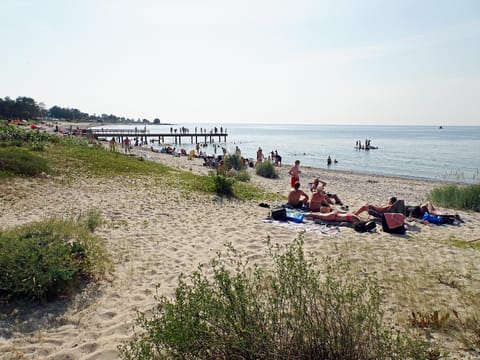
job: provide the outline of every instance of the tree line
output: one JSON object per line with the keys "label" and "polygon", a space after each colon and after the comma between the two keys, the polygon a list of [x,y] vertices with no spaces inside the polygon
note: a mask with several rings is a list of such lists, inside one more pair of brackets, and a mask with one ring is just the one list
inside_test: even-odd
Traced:
{"label": "tree line", "polygon": [[[74,108],[64,108],[56,105],[47,110],[45,104],[36,102],[33,98],[27,97],[18,97],[14,100],[9,97],[0,98],[0,119],[2,118],[10,120],[14,119],[29,120],[51,120],[56,119],[64,121],[99,122],[133,122],[150,123],[149,119],[132,119],[118,116],[111,114],[91,115]],[[153,122],[155,124],[160,124],[160,119],[156,118]]]}

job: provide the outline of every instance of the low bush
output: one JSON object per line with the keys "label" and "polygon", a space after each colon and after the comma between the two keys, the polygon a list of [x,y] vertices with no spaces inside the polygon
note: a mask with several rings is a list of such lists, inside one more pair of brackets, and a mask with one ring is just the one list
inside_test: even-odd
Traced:
{"label": "low bush", "polygon": [[245,166],[242,161],[241,157],[235,154],[230,154],[226,155],[224,160],[225,168],[227,171],[233,168],[234,169],[238,171],[243,169],[246,167]]}
{"label": "low bush", "polygon": [[314,262],[306,258],[303,249],[303,241],[300,237],[284,248],[269,246],[273,267],[271,271],[255,266],[248,266],[248,262],[230,246],[227,255],[219,254],[211,263],[211,270],[201,267],[188,278],[180,276],[174,299],[170,300],[163,296],[156,296],[157,304],[151,311],[137,313],[137,323],[142,330],[129,341],[119,346],[120,355],[124,359],[158,359],[162,358],[205,359],[403,359],[411,358],[426,359],[428,355],[426,343],[385,327],[382,322],[380,290],[375,280],[365,274],[349,274],[346,264],[325,259],[325,272],[318,271]]}
{"label": "low bush", "polygon": [[24,149],[16,147],[4,147],[0,149],[0,172],[8,172],[16,175],[27,176],[37,176],[43,173],[49,173],[50,171],[47,160],[35,155]]}
{"label": "low bush", "polygon": [[59,142],[60,137],[46,132],[34,131],[27,128],[23,128],[13,125],[0,125],[0,142],[2,142],[10,145],[14,143],[17,144],[21,143],[34,142]]}
{"label": "low bush", "polygon": [[226,176],[224,175],[212,175],[215,189],[215,193],[218,195],[230,197],[231,196],[233,196],[233,191],[234,179]]}
{"label": "low bush", "polygon": [[428,198],[430,200],[436,205],[443,207],[465,210],[471,210],[479,212],[480,210],[480,184],[474,184],[465,186],[455,185],[446,185],[434,189],[429,193]]}
{"label": "low bush", "polygon": [[246,182],[250,181],[251,178],[250,173],[246,170],[241,170],[240,172],[239,170],[235,176],[235,179],[242,182]]}
{"label": "low bush", "polygon": [[81,279],[95,279],[101,277],[110,266],[109,257],[102,239],[93,235],[89,228],[95,227],[91,223],[90,214],[77,220],[56,218],[28,224],[5,231],[0,230],[0,296],[8,298],[25,298],[46,300],[59,294],[69,292]]}
{"label": "low bush", "polygon": [[268,161],[267,161],[257,164],[257,165],[255,170],[257,175],[267,178],[271,178],[274,179],[279,178],[279,176],[276,169],[275,170],[274,164]]}

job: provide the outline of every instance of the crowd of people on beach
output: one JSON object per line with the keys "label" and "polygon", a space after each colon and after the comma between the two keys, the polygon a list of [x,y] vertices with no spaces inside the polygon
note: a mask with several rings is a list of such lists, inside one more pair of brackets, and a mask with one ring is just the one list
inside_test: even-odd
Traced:
{"label": "crowd of people on beach", "polygon": [[[374,205],[367,202],[355,211],[350,211],[348,206],[344,204],[336,193],[326,192],[327,183],[317,178],[308,183],[309,193],[301,189],[300,176],[300,160],[296,160],[294,164],[289,170],[291,190],[288,195],[287,206],[304,211],[305,217],[319,220],[345,222],[356,224],[363,221],[361,217],[363,213],[378,219],[383,213],[392,212],[401,212],[407,217],[415,219],[423,219],[425,215],[437,217],[453,217],[460,220],[457,214],[437,209],[430,201],[414,206],[401,206],[401,208],[395,208],[400,202],[393,196],[389,197],[385,205]],[[179,149],[166,145],[160,148],[151,146],[152,151],[179,156],[185,156],[203,158],[205,166],[216,168],[223,168],[224,160],[228,153],[227,147],[213,143],[214,155],[202,150],[210,145],[197,143],[194,148],[188,152],[183,148]],[[257,150],[255,159],[242,156],[241,150],[237,144],[233,153],[240,158],[244,166],[253,168],[266,161],[271,162],[277,166],[282,166],[282,159],[277,150],[273,150],[265,156],[261,147]],[[127,137],[118,143],[122,150],[127,154],[131,153],[132,146],[141,146],[145,143],[137,138],[132,141]],[[109,141],[110,151],[117,151],[117,142],[114,137]],[[327,159],[328,166],[333,162],[330,155]],[[370,146],[370,141],[366,139],[365,146]],[[221,155],[216,153],[221,149]],[[361,144],[357,140],[357,145]]]}
{"label": "crowd of people on beach", "polygon": [[[457,213],[436,208],[430,200],[418,205],[405,205],[403,200],[399,200],[393,196],[389,197],[385,205],[375,205],[366,203],[353,212],[349,212],[349,207],[343,203],[336,193],[328,193],[324,190],[328,183],[317,178],[308,183],[310,195],[301,189],[300,178],[300,161],[296,160],[294,166],[289,170],[291,191],[289,192],[287,200],[287,206],[305,211],[304,216],[315,219],[338,222],[346,222],[355,224],[363,222],[360,215],[365,212],[374,218],[381,219],[384,214],[391,213],[400,214],[411,219],[420,219],[425,223],[429,222],[439,224],[445,223],[462,222],[461,218]],[[335,209],[334,205],[340,206],[340,210]]]}

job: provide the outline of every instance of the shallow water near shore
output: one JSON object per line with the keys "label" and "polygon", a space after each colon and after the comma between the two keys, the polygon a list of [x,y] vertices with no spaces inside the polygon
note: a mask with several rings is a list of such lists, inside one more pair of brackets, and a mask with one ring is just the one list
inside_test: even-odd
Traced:
{"label": "shallow water near shore", "polygon": [[[228,124],[221,130],[228,132],[227,143],[215,143],[226,148],[232,153],[238,145],[244,157],[255,158],[257,149],[261,147],[266,158],[273,151],[278,150],[284,164],[291,164],[298,159],[305,166],[363,173],[465,183],[480,183],[480,126],[444,126],[442,129],[438,126],[316,125]],[[147,132],[170,132],[170,128],[177,129],[184,127],[192,134],[201,128],[208,133],[215,127],[220,131],[220,124],[195,124],[160,125],[147,126]],[[354,149],[358,140],[364,145],[366,139],[371,140],[371,145],[379,148],[367,151]],[[178,149],[183,147],[188,151],[194,147],[189,138],[181,144],[175,144],[173,139],[164,138]],[[212,144],[201,149],[211,154],[215,152]],[[327,166],[327,156],[338,162]],[[117,125],[113,127],[132,129],[136,126]],[[221,153],[221,149],[217,149],[217,153]],[[204,141],[202,136],[198,141]]]}

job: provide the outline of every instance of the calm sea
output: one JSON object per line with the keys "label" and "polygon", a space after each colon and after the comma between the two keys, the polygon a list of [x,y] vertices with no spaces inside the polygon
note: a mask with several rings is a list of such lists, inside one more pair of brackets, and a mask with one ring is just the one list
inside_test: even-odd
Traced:
{"label": "calm sea", "polygon": [[[468,183],[480,183],[480,126],[444,126],[442,130],[437,126],[401,126],[311,125],[231,124],[223,125],[228,133],[227,143],[223,144],[231,153],[238,144],[243,156],[255,158],[257,149],[261,147],[266,157],[271,151],[278,150],[284,164],[292,164],[296,159],[300,160],[302,165],[326,169],[332,169],[356,172]],[[176,124],[173,128],[187,127],[193,134],[195,126],[209,130],[215,126],[221,127],[217,124]],[[355,150],[356,141],[365,142],[367,138],[377,150]],[[171,125],[149,125],[146,130],[155,131],[170,132]],[[193,147],[186,138],[181,146],[189,150]],[[338,161],[327,167],[327,156]],[[213,154],[213,147],[209,146],[203,150]]]}

